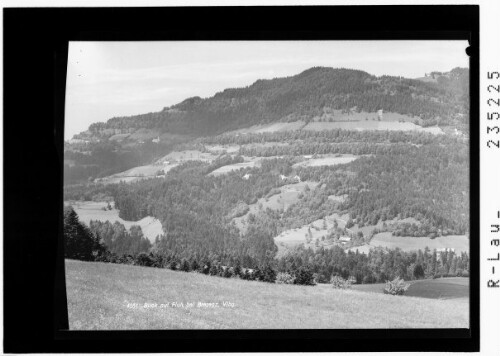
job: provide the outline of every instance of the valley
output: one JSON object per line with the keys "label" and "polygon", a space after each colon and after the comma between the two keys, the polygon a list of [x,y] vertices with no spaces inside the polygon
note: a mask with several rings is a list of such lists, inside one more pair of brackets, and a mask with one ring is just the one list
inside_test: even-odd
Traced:
{"label": "valley", "polygon": [[[199,328],[354,327],[443,327],[467,325],[466,281],[470,271],[470,233],[468,107],[467,69],[456,68],[449,72],[449,81],[423,81],[387,76],[375,77],[363,71],[317,67],[291,77],[258,81],[248,87],[224,90],[208,98],[193,97],[157,112],[113,119],[94,124],[65,144],[65,241],[76,249],[89,245],[88,251],[67,253],[68,299],[73,311],[70,320],[73,329],[140,328]],[[237,304],[237,309],[197,310],[164,309],[156,316],[146,310],[128,310],[126,304],[184,300],[188,297],[199,301],[225,300]],[[381,294],[386,282],[401,278],[411,284],[404,298]],[[336,278],[354,284],[350,290],[337,290],[331,286]],[[89,307],[96,311],[89,318],[84,313]],[[79,238],[91,239],[87,244],[76,244]],[[396,309],[399,316],[392,318],[391,307]]]}

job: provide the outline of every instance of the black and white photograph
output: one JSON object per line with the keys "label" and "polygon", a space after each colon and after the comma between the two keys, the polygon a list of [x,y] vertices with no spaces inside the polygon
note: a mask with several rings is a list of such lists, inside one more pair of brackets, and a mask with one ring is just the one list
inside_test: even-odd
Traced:
{"label": "black and white photograph", "polygon": [[468,41],[458,40],[404,40],[106,41],[70,41],[68,51],[64,119],[63,226],[65,281],[69,330],[124,330],[381,329],[468,329],[470,325],[470,210],[470,91]]}

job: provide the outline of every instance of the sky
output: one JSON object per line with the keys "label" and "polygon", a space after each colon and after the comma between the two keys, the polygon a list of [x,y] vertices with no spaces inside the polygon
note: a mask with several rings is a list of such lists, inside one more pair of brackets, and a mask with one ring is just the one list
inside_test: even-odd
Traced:
{"label": "sky", "polygon": [[65,140],[70,139],[73,135],[86,130],[91,123],[102,121],[118,116],[126,116],[159,111],[193,96],[210,97],[224,89],[248,86],[257,80],[295,75],[313,66],[340,67],[363,70],[374,75],[392,75],[416,78],[432,71],[448,71],[456,67],[468,67],[468,57],[465,53],[467,41],[246,41],[192,42],[69,42],[65,120]]}

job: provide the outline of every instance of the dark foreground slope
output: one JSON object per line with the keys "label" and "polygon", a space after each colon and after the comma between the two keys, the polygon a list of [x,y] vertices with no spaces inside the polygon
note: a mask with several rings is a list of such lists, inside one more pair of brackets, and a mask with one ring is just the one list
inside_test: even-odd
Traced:
{"label": "dark foreground slope", "polygon": [[[461,300],[437,300],[409,297],[398,297],[380,294],[335,290],[326,286],[309,287],[290,285],[279,285],[213,277],[193,273],[175,272],[161,269],[66,260],[66,278],[70,329],[243,329],[266,328],[468,328],[468,303]],[[193,307],[186,308],[187,303],[193,303]]]}

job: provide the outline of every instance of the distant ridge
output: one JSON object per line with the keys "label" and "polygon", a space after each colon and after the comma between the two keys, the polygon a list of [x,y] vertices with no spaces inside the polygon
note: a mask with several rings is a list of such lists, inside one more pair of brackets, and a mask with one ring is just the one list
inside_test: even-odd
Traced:
{"label": "distant ridge", "polygon": [[95,123],[90,126],[88,131],[75,136],[75,138],[84,138],[89,136],[104,137],[119,133],[129,133],[139,129],[154,129],[162,133],[198,136],[212,135],[260,124],[282,121],[310,120],[325,108],[336,110],[353,110],[371,112],[381,110],[419,117],[424,121],[439,119],[441,124],[459,126],[468,125],[468,68],[456,68],[447,73],[432,72],[436,80],[413,79],[391,76],[374,76],[364,71],[343,68],[313,67],[293,76],[270,79],[261,79],[246,87],[226,89],[209,98],[191,97],[177,104],[165,108],[161,111],[125,117],[115,117],[104,123]]}

